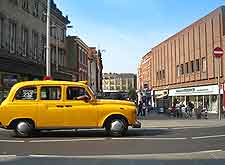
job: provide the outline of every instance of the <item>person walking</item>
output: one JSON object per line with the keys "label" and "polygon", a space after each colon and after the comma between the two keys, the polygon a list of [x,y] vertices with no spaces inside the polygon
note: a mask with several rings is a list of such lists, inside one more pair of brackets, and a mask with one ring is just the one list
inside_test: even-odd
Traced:
{"label": "person walking", "polygon": [[138,111],[137,116],[140,116],[138,115],[142,116],[142,112],[143,104],[141,100],[140,100],[138,104]]}

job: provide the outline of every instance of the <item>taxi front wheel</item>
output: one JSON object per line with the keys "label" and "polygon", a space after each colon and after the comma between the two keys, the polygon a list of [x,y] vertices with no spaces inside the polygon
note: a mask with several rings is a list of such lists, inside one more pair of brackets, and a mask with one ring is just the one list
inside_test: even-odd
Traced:
{"label": "taxi front wheel", "polygon": [[126,120],[122,118],[118,118],[119,117],[115,118],[110,118],[106,123],[106,131],[108,134],[109,135],[115,137],[123,136],[126,135],[128,128],[128,124]]}
{"label": "taxi front wheel", "polygon": [[22,137],[26,137],[31,136],[33,129],[34,128],[32,123],[29,122],[25,120],[20,120],[22,121],[18,121],[15,126],[15,130],[16,136]]}

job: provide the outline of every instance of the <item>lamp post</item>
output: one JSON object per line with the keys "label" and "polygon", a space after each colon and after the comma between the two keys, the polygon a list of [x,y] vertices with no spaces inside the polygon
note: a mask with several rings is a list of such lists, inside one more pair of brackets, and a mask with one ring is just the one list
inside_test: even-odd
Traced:
{"label": "lamp post", "polygon": [[48,0],[47,3],[47,28],[46,26],[47,30],[47,34],[46,41],[47,39],[46,44],[47,44],[46,47],[46,77],[51,77],[51,64],[50,49],[50,10],[51,0]]}

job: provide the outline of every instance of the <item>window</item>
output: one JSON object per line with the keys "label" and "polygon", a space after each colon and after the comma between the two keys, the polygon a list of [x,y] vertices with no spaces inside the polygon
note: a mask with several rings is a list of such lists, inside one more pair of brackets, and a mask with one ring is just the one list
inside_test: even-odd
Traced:
{"label": "window", "polygon": [[184,74],[184,66],[185,65],[181,64],[180,69],[180,73],[181,75]]}
{"label": "window", "polygon": [[46,17],[47,9],[45,7],[42,11],[41,19],[45,24],[47,21],[47,15]]}
{"label": "window", "polygon": [[40,0],[34,0],[33,12],[33,16],[38,17],[39,1]]}
{"label": "window", "polygon": [[200,64],[199,59],[196,59],[196,71],[199,71],[200,69]]}
{"label": "window", "polygon": [[65,30],[63,28],[59,31],[61,31],[60,34],[61,38],[60,36],[62,42],[63,40],[64,42],[65,37],[66,33],[65,35]]}
{"label": "window", "polygon": [[180,75],[180,66],[178,64],[176,68],[176,73],[179,78]]}
{"label": "window", "polygon": [[162,77],[162,72],[160,70],[159,74],[159,78],[161,81]]}
{"label": "window", "polygon": [[61,87],[57,87],[53,86],[55,87],[42,87],[41,90],[41,97],[40,95],[41,100],[60,100],[61,98]]}
{"label": "window", "polygon": [[9,49],[11,53],[14,53],[15,52],[16,42],[16,24],[12,21],[10,19],[9,24]]}
{"label": "window", "polygon": [[86,96],[90,97],[88,93],[85,89],[86,88],[74,87],[68,87],[67,90],[67,100],[79,100],[79,97],[82,96]]}
{"label": "window", "polygon": [[34,31],[32,33],[32,45],[33,51],[32,52],[34,59],[37,59],[38,51],[38,33]]}
{"label": "window", "polygon": [[42,61],[42,63],[45,63],[46,55],[46,48],[45,50],[46,44],[46,36],[44,35],[42,35],[41,42],[41,52],[42,50],[40,62]]}
{"label": "window", "polygon": [[162,70],[162,76],[164,80],[165,78],[165,70]]}
{"label": "window", "polygon": [[9,1],[15,5],[19,4],[18,3],[18,0],[11,0]]}
{"label": "window", "polygon": [[22,8],[27,11],[28,11],[29,8],[28,5],[29,7],[28,0],[23,0],[22,3]]}
{"label": "window", "polygon": [[191,61],[190,73],[194,72],[195,70],[194,65],[194,61]]}
{"label": "window", "polygon": [[18,92],[16,94],[16,100],[36,100],[37,96],[37,88],[35,87],[25,87],[23,88],[18,90]]}
{"label": "window", "polygon": [[5,30],[4,25],[4,18],[0,17],[0,47],[3,48],[4,47],[3,43]]}
{"label": "window", "polygon": [[185,74],[188,74],[189,72],[188,62],[186,63],[185,64]]}
{"label": "window", "polygon": [[28,34],[28,29],[22,26],[22,38],[21,36],[22,42],[22,46],[23,56],[26,56],[28,53],[28,41],[29,43],[28,39],[29,41]]}
{"label": "window", "polygon": [[206,72],[206,58],[204,56],[202,59],[202,72]]}

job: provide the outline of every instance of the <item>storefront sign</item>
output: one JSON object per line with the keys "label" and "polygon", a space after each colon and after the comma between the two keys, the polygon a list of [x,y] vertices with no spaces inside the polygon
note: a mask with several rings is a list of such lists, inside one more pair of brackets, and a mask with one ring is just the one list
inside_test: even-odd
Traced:
{"label": "storefront sign", "polygon": [[[214,95],[218,94],[218,86],[216,85],[211,85],[207,86],[193,87],[185,88],[173,89],[169,90],[169,96],[183,96],[200,95]],[[220,92],[222,95],[223,91],[222,88]]]}
{"label": "storefront sign", "polygon": [[168,90],[163,90],[159,91],[155,91],[155,95],[158,96],[159,95],[163,95],[168,94]]}

